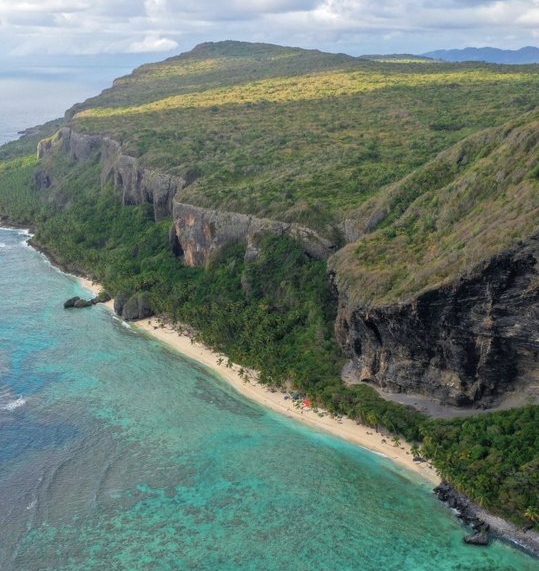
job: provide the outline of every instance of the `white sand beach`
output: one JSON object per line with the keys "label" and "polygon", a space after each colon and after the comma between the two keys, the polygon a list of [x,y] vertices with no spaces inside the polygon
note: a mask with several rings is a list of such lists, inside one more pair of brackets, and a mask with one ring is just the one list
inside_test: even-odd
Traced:
{"label": "white sand beach", "polygon": [[[314,410],[302,403],[297,408],[291,398],[284,398],[288,395],[278,390],[272,390],[265,385],[256,382],[256,375],[251,370],[247,374],[240,374],[241,367],[229,364],[226,356],[217,353],[188,336],[177,331],[170,326],[159,321],[156,317],[135,321],[132,325],[161,341],[180,353],[209,367],[244,396],[282,414],[360,446],[385,456],[402,466],[436,485],[440,482],[440,478],[429,463],[414,461],[410,445],[402,440],[396,445],[391,438],[345,417],[337,418],[322,410]],[[97,294],[101,289],[99,285],[83,278],[78,278],[80,283],[87,289]],[[112,301],[106,304],[112,311]]]}

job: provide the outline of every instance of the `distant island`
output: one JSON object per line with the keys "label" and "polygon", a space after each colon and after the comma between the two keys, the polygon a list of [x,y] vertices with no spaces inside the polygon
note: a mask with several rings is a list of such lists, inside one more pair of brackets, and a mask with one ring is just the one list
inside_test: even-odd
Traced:
{"label": "distant island", "polygon": [[476,47],[469,47],[461,49],[444,49],[427,52],[421,55],[425,57],[451,62],[462,62],[469,61],[493,63],[504,64],[528,64],[539,63],[539,48],[531,46],[527,46],[516,50],[507,50],[490,47],[474,48]]}

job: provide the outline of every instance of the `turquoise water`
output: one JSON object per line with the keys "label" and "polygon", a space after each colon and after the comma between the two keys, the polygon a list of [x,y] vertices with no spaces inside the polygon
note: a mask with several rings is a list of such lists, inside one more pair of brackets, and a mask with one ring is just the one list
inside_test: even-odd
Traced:
{"label": "turquoise water", "polygon": [[529,571],[538,569],[538,561],[498,541],[487,549],[465,546],[462,539],[465,532],[453,515],[433,497],[430,485],[379,456],[307,428],[244,399],[211,372],[130,328],[99,306],[83,310],[63,310],[63,300],[84,292],[76,281],[52,268],[43,257],[25,245],[24,233],[0,229],[0,567],[1,571],[156,570],[410,571],[435,570]]}

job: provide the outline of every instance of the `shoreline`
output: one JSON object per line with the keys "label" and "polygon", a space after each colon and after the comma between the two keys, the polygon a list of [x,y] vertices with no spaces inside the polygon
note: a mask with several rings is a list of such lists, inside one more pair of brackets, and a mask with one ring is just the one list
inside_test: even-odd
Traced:
{"label": "shoreline", "polygon": [[[427,462],[414,462],[409,444],[402,441],[396,447],[389,437],[345,417],[335,417],[320,409],[317,410],[293,400],[288,392],[271,388],[256,381],[255,373],[234,364],[227,365],[227,356],[215,352],[201,343],[161,322],[155,317],[132,322],[133,326],[177,351],[187,357],[203,364],[221,377],[241,395],[278,413],[371,451],[387,458],[435,485],[440,484],[440,479],[431,465]],[[241,375],[240,370],[246,372]]]}
{"label": "shoreline", "polygon": [[[278,413],[390,459],[396,464],[414,473],[435,486],[442,481],[430,463],[426,461],[418,462],[414,461],[410,445],[401,439],[397,447],[390,437],[345,417],[335,417],[320,409],[315,411],[309,406],[305,406],[302,402],[296,406],[288,393],[277,389],[273,389],[256,381],[256,373],[234,364],[227,365],[228,359],[226,355],[219,354],[203,344],[192,339],[188,334],[182,333],[153,316],[128,323],[133,327],[160,341],[181,354],[204,365],[218,375],[243,396]],[[100,286],[85,278],[74,276],[81,285],[96,295],[100,292]],[[113,300],[104,304],[108,309],[113,310]],[[240,370],[246,372],[240,375]]]}
{"label": "shoreline", "polygon": [[[389,437],[345,417],[335,417],[321,410],[317,411],[301,404],[297,409],[292,398],[285,399],[288,393],[257,383],[254,372],[235,365],[227,365],[228,358],[224,355],[217,353],[188,335],[177,331],[154,316],[128,323],[133,327],[150,337],[159,341],[186,357],[206,366],[224,380],[239,393],[250,400],[255,402],[289,418],[385,457],[394,463],[419,477],[434,488],[441,484],[442,480],[430,462],[415,462],[409,444],[403,440],[396,447]],[[534,557],[539,558],[539,533],[523,531],[511,523],[484,510],[469,500],[467,501],[475,516],[490,526],[490,535],[495,539],[506,542],[516,548],[520,549]],[[85,288],[96,295],[101,291],[99,285],[86,278],[73,276]],[[103,304],[109,311],[113,312],[113,299]],[[240,369],[247,372],[240,375]]]}

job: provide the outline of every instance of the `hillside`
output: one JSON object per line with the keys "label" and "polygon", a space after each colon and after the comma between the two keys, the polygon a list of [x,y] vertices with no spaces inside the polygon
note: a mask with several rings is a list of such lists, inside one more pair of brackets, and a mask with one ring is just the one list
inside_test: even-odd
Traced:
{"label": "hillside", "polygon": [[351,239],[356,234],[360,239],[351,242],[338,253],[332,263],[339,276],[340,289],[346,289],[354,300],[363,305],[377,305],[405,301],[426,291],[447,284],[486,260],[491,259],[537,232],[539,217],[539,112],[533,111],[497,128],[483,130],[442,152],[434,159],[368,200],[349,217],[347,229]]}
{"label": "hillside", "polygon": [[[528,423],[511,442],[504,438],[508,415],[516,422],[535,415],[536,406],[488,416],[498,433],[480,451],[490,472],[503,474],[495,483],[465,451],[483,419],[473,416],[441,446],[442,425],[413,410],[383,399],[372,389],[413,394],[471,411],[496,406],[509,395],[518,404],[537,404],[539,341],[538,237],[539,233],[539,66],[508,66],[479,63],[455,64],[409,58],[368,59],[272,45],[225,42],[205,44],[164,62],[142,66],[99,95],[73,107],[63,120],[42,127],[40,132],[0,148],[0,215],[35,226],[35,243],[68,270],[87,274],[103,284],[116,299],[116,310],[127,320],[158,313],[195,330],[201,339],[243,366],[259,370],[263,382],[294,387],[328,410],[424,444],[443,474],[471,494],[481,486],[482,504],[522,523],[537,499],[512,485],[515,472],[534,482],[526,466],[535,465],[539,453]],[[340,375],[346,362],[346,384]],[[458,467],[447,459],[459,456]]]}
{"label": "hillside", "polygon": [[342,221],[351,211],[374,194],[436,157],[439,152],[472,134],[518,117],[538,104],[536,69],[420,63],[373,62],[351,57],[290,48],[233,43],[201,45],[189,53],[158,64],[141,67],[130,76],[121,79],[100,96],[72,109],[69,124],[79,133],[103,135],[120,142],[124,153],[137,159],[140,164],[186,179],[189,183],[182,193],[182,201],[202,207],[221,209],[305,224],[333,239],[343,231]]}

